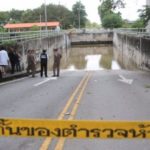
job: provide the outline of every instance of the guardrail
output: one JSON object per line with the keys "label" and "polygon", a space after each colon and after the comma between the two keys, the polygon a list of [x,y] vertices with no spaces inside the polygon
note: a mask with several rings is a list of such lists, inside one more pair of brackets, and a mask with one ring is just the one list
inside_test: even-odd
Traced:
{"label": "guardrail", "polygon": [[131,35],[139,36],[143,37],[150,38],[150,33],[148,29],[144,28],[120,28],[112,30],[117,33],[119,33]]}
{"label": "guardrail", "polygon": [[4,32],[0,33],[0,43],[7,41],[12,41],[27,40],[41,38],[41,39],[44,38],[49,37],[53,37],[58,36],[64,34],[63,32],[54,31],[50,30],[46,31],[45,30],[43,31],[34,31],[18,32]]}
{"label": "guardrail", "polygon": [[64,31],[47,30],[46,32],[45,30],[39,31],[33,31],[17,32],[1,32],[0,35],[0,43],[7,41],[15,41],[28,40],[40,38],[53,37],[57,36],[62,35],[69,32],[70,33],[104,33],[113,32],[125,34],[139,36],[143,37],[150,38],[150,32],[145,28],[120,28],[116,29],[84,29],[79,29]]}

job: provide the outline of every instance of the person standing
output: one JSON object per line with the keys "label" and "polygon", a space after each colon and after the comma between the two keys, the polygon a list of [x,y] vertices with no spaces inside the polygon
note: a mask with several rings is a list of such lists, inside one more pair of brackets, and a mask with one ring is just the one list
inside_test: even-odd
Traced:
{"label": "person standing", "polygon": [[45,49],[44,49],[41,54],[40,57],[41,68],[41,72],[40,73],[41,77],[43,77],[43,70],[45,74],[45,77],[48,77],[47,72],[47,66],[48,60],[48,56]]}
{"label": "person standing", "polygon": [[15,59],[15,53],[13,48],[10,48],[8,55],[10,60],[11,68],[11,74],[14,74],[15,70],[15,66],[16,60],[15,61],[16,57]]}
{"label": "person standing", "polygon": [[35,67],[36,63],[34,54],[34,50],[28,50],[27,59],[28,66],[27,67],[27,74],[29,74],[30,69],[32,72],[32,77],[36,77],[35,76],[36,65]]}
{"label": "person standing", "polygon": [[17,52],[19,51],[15,51],[15,67],[17,72],[21,71],[20,60],[21,57],[19,53]]}
{"label": "person standing", "polygon": [[8,54],[4,47],[2,46],[0,49],[0,59],[1,73],[1,78],[4,73],[5,76],[6,72],[6,68],[9,64],[9,59]]}
{"label": "person standing", "polygon": [[[57,76],[58,78],[60,74],[60,61],[62,56],[60,52],[59,53],[58,49],[54,49],[53,51],[54,55],[54,59],[53,68],[53,77]],[[57,71],[57,75],[56,72],[55,71]]]}

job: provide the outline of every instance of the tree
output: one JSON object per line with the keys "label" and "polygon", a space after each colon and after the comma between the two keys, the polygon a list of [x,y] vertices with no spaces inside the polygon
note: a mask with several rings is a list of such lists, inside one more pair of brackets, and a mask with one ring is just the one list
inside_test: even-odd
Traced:
{"label": "tree", "polygon": [[113,12],[116,8],[124,8],[125,6],[124,0],[100,0],[101,4],[98,8],[99,14],[101,18],[102,19],[105,15],[109,13],[109,14]]}
{"label": "tree", "polygon": [[24,11],[21,18],[21,22],[27,23],[32,22],[34,22],[34,17],[36,16],[33,16],[33,11],[31,9],[27,9],[29,10]]}
{"label": "tree", "polygon": [[9,13],[7,12],[0,12],[0,25],[4,24],[8,22],[10,17],[9,18]]}
{"label": "tree", "polygon": [[86,28],[95,28],[99,29],[101,27],[100,24],[99,24],[95,22],[90,22],[88,19],[86,23]]}
{"label": "tree", "polygon": [[72,10],[74,20],[73,23],[74,27],[79,28],[79,26],[82,28],[84,28],[86,24],[87,18],[86,17],[87,15],[85,10],[85,6],[79,1],[77,2],[73,5]]}
{"label": "tree", "polygon": [[[125,5],[124,0],[100,0],[101,4],[98,8],[99,15],[101,19],[102,23],[103,26],[108,28],[111,27],[109,28],[116,27],[120,27],[121,24],[122,26],[122,19],[120,13],[121,12],[115,13],[116,8],[123,8]],[[110,23],[110,27],[109,25]]]}
{"label": "tree", "polygon": [[[61,27],[65,29],[69,28],[73,21],[72,22],[73,18],[72,20],[73,16],[72,18],[72,12],[62,5],[58,5],[50,4],[46,6],[47,8],[47,21],[59,21],[61,25]],[[33,10],[31,11],[33,12],[29,12],[26,14],[25,15],[24,19],[26,18],[28,20],[30,19],[30,23],[32,19],[33,22],[45,22],[45,5],[42,5],[42,6]],[[41,15],[41,19],[40,21],[40,17]],[[30,15],[27,14],[30,13]],[[32,18],[29,17],[31,17],[32,14]]]}
{"label": "tree", "polygon": [[70,28],[70,27],[73,23],[73,16],[72,12],[65,7],[66,6],[60,5],[55,5],[51,4],[47,6],[47,13],[48,17],[47,17],[49,21],[59,21],[61,25],[62,28],[65,29]]}
{"label": "tree", "polygon": [[31,27],[30,30],[31,31],[36,31],[40,30],[40,27],[35,25]]}
{"label": "tree", "polygon": [[122,19],[120,15],[113,13],[111,14],[105,15],[102,20],[102,26],[105,28],[117,28],[121,27],[123,22],[122,23]]}
{"label": "tree", "polygon": [[147,25],[149,20],[150,20],[150,6],[147,6],[147,4],[144,8],[144,9],[137,10],[140,12],[140,16],[139,14],[141,20],[143,21],[145,27]]}
{"label": "tree", "polygon": [[12,21],[12,23],[19,22],[21,21],[21,18],[24,11],[20,10],[18,10],[12,9],[9,13],[10,21]]}
{"label": "tree", "polygon": [[143,20],[139,19],[135,21],[131,26],[133,28],[144,28],[144,24]]}

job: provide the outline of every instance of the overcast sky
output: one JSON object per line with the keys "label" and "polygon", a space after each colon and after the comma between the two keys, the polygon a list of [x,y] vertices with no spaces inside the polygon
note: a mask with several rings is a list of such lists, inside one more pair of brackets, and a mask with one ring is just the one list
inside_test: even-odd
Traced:
{"label": "overcast sky", "polygon": [[[59,4],[59,3],[64,5],[71,10],[73,4],[75,4],[77,0],[0,0],[0,10],[3,11],[7,10],[11,10],[12,8],[22,10],[28,9],[32,9],[38,7],[43,3],[46,1],[47,4],[51,3],[55,4]],[[137,9],[142,8],[142,6],[146,4],[146,0],[125,0],[126,4],[126,8],[122,10],[121,10],[123,18],[125,19],[132,20],[136,20],[138,17]],[[97,8],[100,4],[99,0],[81,0],[81,3],[85,6],[87,14],[88,14],[88,19],[92,21],[92,22],[96,22],[100,23],[99,19],[98,12]]]}

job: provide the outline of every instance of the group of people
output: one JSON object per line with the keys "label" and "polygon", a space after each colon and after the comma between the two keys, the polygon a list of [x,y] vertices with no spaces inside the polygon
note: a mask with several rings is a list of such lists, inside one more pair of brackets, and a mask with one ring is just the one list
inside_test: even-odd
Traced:
{"label": "group of people", "polygon": [[[60,73],[60,61],[62,56],[60,50],[61,49],[53,49],[54,56],[53,69],[53,75],[51,76],[55,77],[59,77]],[[47,52],[44,48],[42,52],[40,55],[40,68],[41,66],[40,72],[40,76],[43,77],[43,73],[44,73],[45,77],[48,77],[47,71],[48,65],[48,57]],[[28,64],[27,69],[27,71],[28,75],[30,70],[32,71],[32,77],[35,77],[36,64],[35,53],[34,55],[34,50],[28,50],[27,59]]]}
{"label": "group of people", "polygon": [[2,76],[6,74],[6,69],[9,64],[9,59],[8,54],[4,47],[2,45],[0,48],[0,78],[2,78]]}
{"label": "group of people", "polygon": [[9,58],[11,66],[11,74],[14,74],[15,70],[17,72],[21,71],[20,61],[21,59],[21,55],[16,51],[12,48],[11,47],[8,53]]}
{"label": "group of people", "polygon": [[5,75],[6,73],[6,71],[10,65],[11,69],[10,68],[12,75],[15,71],[19,72],[17,71],[21,71],[20,61],[21,57],[19,53],[15,50],[12,48],[10,48],[7,52],[3,46],[1,46],[0,49],[0,75],[2,79],[2,75]]}
{"label": "group of people", "polygon": [[[18,52],[13,49],[14,48],[9,48],[9,49],[8,53],[2,45],[0,48],[0,76],[2,79],[2,76],[6,74],[6,71],[9,65],[11,68],[11,74],[14,74],[15,71],[21,71],[20,61],[21,57]],[[28,50],[27,55],[27,71],[28,75],[31,69],[32,72],[32,77],[35,77],[36,67],[36,63],[35,50]],[[54,48],[56,49],[53,49],[54,58],[53,67],[53,77],[59,77],[60,73],[60,61],[62,56],[61,54],[61,50],[63,49]],[[47,52],[44,48],[42,52],[40,55],[40,67],[41,67],[40,71],[40,75],[42,78],[44,73],[45,77],[48,77],[47,71],[48,65],[48,57]]]}

